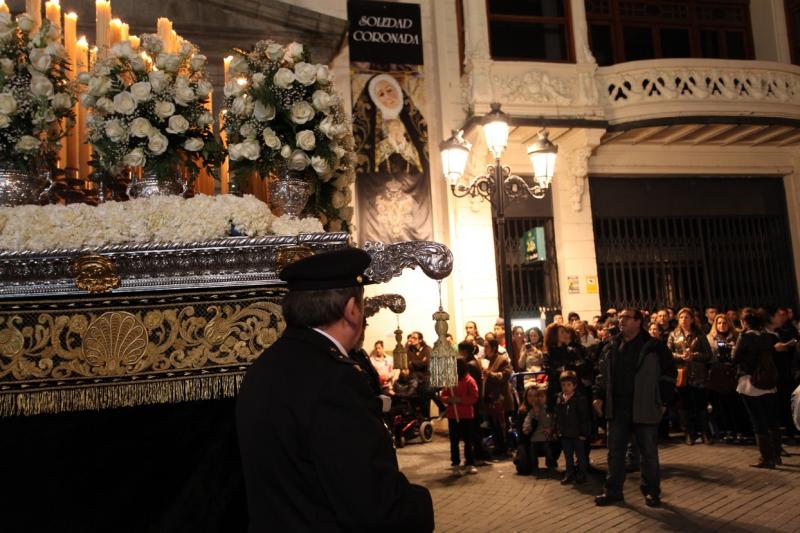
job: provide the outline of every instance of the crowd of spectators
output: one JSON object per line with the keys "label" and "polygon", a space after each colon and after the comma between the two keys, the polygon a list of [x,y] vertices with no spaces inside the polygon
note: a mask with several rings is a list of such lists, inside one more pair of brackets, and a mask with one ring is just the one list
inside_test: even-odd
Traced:
{"label": "crowd of spectators", "polygon": [[[507,346],[503,319],[498,319],[492,331],[481,334],[475,322],[466,322],[464,339],[457,345],[459,382],[453,390],[435,391],[430,385],[430,348],[419,331],[409,334],[407,341],[408,370],[398,371],[379,340],[369,358],[380,376],[383,393],[407,395],[410,388],[420,400],[427,418],[433,400],[449,423],[452,466],[455,472],[476,473],[475,466],[494,458],[504,458],[513,455],[519,473],[554,473],[561,454],[565,462],[564,483],[582,483],[594,469],[589,460],[590,445],[602,445],[606,436],[604,415],[597,401],[604,399],[597,379],[612,341],[620,334],[617,309],[610,309],[586,322],[577,313],[557,314],[545,329],[513,327],[511,348]],[[658,430],[661,438],[680,432],[685,445],[756,444],[760,454],[754,466],[769,468],[781,463],[784,438],[798,440],[790,398],[800,383],[800,353],[796,347],[800,336],[792,308],[726,310],[665,307],[654,311],[635,311],[646,334],[671,354],[677,373],[673,391],[663,394],[666,407]],[[627,455],[627,470],[640,469],[640,454],[634,438]],[[465,465],[460,465],[460,444],[464,446]]]}

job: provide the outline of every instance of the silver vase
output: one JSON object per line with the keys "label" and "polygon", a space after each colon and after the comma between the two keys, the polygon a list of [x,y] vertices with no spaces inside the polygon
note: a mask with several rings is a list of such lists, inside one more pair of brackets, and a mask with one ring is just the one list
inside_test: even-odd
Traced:
{"label": "silver vase", "polygon": [[303,211],[310,197],[312,186],[311,180],[307,172],[301,171],[295,171],[284,168],[269,177],[268,191],[269,195],[269,206],[274,216],[281,216],[285,214],[296,217]]}
{"label": "silver vase", "polygon": [[141,178],[133,176],[127,190],[128,196],[132,198],[145,198],[159,196],[181,195],[185,193],[186,189],[186,183],[178,172],[173,173],[166,177],[160,179],[152,172],[144,172]]}
{"label": "silver vase", "polygon": [[0,206],[10,207],[28,204],[38,204],[40,196],[48,186],[48,179],[44,176],[18,169],[8,163],[0,162]]}

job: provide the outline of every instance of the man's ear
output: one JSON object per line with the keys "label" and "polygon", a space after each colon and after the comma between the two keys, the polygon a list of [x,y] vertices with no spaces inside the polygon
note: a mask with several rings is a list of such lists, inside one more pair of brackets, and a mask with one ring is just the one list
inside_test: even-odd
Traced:
{"label": "man's ear", "polygon": [[350,324],[355,327],[362,320],[360,316],[360,308],[358,303],[355,297],[350,297],[347,302],[345,306],[343,318]]}

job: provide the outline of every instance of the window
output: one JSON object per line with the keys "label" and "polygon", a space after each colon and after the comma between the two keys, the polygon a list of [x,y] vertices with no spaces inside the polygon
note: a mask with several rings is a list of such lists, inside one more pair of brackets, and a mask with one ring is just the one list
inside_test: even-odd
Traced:
{"label": "window", "polygon": [[492,58],[498,60],[544,61],[557,62],[573,62],[574,58],[568,6],[568,0],[487,0],[487,11],[489,26],[490,45]]}
{"label": "window", "polygon": [[800,65],[800,0],[785,0],[787,26],[792,63],[796,65]]}
{"label": "window", "polygon": [[[730,59],[753,59],[752,34],[747,0],[692,0],[674,1],[646,0],[585,0],[591,49],[600,67],[620,62],[661,58],[696,57]],[[800,12],[800,0],[796,1]]]}

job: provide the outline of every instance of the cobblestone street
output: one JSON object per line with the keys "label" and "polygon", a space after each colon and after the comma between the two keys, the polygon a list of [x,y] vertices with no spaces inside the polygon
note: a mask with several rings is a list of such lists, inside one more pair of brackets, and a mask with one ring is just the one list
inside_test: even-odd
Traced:
{"label": "cobblestone street", "polygon": [[[589,476],[589,482],[580,487],[559,485],[560,477],[550,478],[516,475],[512,462],[508,460],[480,467],[478,475],[455,476],[449,470],[449,445],[446,434],[437,432],[433,442],[426,444],[410,444],[398,452],[401,469],[414,482],[423,484],[431,490],[435,506],[437,531],[445,532],[602,531],[718,531],[735,532],[800,531],[800,454],[800,446],[787,447],[795,456],[784,459],[784,465],[771,472],[747,467],[756,455],[755,447],[717,444],[713,446],[697,445],[691,448],[677,442],[660,447],[663,507],[657,510],[646,507],[638,489],[639,473],[629,474],[625,488],[626,501],[623,505],[601,508],[594,505],[593,496],[603,491],[601,476]],[[605,469],[605,448],[592,450],[592,461],[598,468]],[[558,467],[563,469],[563,457]]]}

